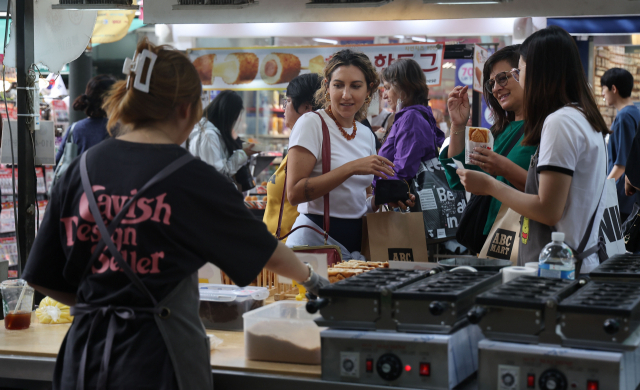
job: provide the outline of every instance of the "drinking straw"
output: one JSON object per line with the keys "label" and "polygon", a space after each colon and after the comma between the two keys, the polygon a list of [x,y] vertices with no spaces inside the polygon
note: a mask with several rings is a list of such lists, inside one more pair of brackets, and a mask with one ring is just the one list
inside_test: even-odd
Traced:
{"label": "drinking straw", "polygon": [[13,314],[16,314],[19,307],[20,307],[21,301],[22,301],[26,290],[27,284],[25,283],[22,288],[18,301],[15,308],[14,309]]}

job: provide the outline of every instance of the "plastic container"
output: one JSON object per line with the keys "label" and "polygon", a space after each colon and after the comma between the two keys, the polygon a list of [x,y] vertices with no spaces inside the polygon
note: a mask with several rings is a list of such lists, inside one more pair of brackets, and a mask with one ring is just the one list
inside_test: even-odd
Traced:
{"label": "plastic container", "polygon": [[542,277],[568,279],[572,280],[575,279],[575,263],[572,251],[569,246],[564,243],[565,234],[561,232],[552,232],[552,242],[546,245],[543,249],[539,257],[539,264],[538,275]]}
{"label": "plastic container", "polygon": [[199,284],[200,300],[199,315],[206,329],[241,331],[243,330],[243,314],[263,306],[265,301],[269,296],[269,292],[267,288],[250,286],[243,288],[233,285],[211,284]]}
{"label": "plastic container", "polygon": [[19,330],[28,329],[30,325],[33,305],[34,289],[27,285],[27,281],[20,279],[15,279],[11,280],[6,280],[0,283],[0,288],[2,295],[2,303],[4,318],[4,324],[6,329],[11,330]]}
{"label": "plastic container", "polygon": [[296,301],[281,301],[250,312],[243,315],[245,334],[245,352],[247,360],[252,360],[304,364],[321,364],[321,350],[320,329],[314,321],[320,314],[310,314],[305,310],[306,302]]}

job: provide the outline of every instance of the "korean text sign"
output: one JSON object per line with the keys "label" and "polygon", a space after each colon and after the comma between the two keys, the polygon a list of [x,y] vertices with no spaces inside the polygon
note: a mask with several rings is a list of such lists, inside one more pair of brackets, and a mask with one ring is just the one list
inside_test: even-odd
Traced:
{"label": "korean text sign", "polygon": [[420,43],[416,44],[391,44],[343,46],[271,47],[204,49],[193,49],[189,51],[189,56],[196,68],[203,83],[204,89],[267,90],[278,90],[285,89],[289,81],[303,73],[321,73],[326,64],[335,52],[345,48],[349,48],[367,55],[377,71],[381,71],[396,60],[408,58],[416,60],[423,70],[429,86],[437,86],[441,83],[444,43]]}

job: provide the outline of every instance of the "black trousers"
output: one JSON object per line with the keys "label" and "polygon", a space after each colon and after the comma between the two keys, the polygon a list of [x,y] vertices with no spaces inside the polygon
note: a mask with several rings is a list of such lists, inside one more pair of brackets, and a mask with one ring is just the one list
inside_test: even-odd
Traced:
{"label": "black trousers", "polygon": [[[341,244],[346,247],[349,252],[361,251],[362,231],[362,218],[356,219],[346,219],[331,217],[330,220],[330,228],[329,235]],[[322,215],[308,214],[304,215],[318,226],[323,227],[324,223],[324,218]]]}

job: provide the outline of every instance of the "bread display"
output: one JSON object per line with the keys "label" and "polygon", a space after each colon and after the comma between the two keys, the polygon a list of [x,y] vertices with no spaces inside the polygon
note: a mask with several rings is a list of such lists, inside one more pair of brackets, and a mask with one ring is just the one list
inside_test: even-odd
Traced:
{"label": "bread display", "polygon": [[222,64],[214,66],[214,71],[212,75],[221,77],[225,83],[230,85],[251,83],[255,78],[258,72],[259,61],[257,56],[253,53],[232,53],[227,56]]}
{"label": "bread display", "polygon": [[287,83],[299,75],[301,68],[301,63],[298,57],[292,54],[282,53],[272,53],[264,57],[260,70],[261,79],[267,84],[272,85],[276,84]]}
{"label": "bread display", "polygon": [[490,138],[489,136],[490,132],[488,129],[479,128],[473,127],[472,126],[469,130],[469,140],[473,142],[482,143],[488,143]]}
{"label": "bread display", "polygon": [[203,85],[212,85],[214,77],[213,76],[213,70],[216,54],[208,54],[199,57],[194,60],[193,64],[197,71]]}
{"label": "bread display", "polygon": [[308,69],[310,73],[313,73],[322,74],[324,70],[326,64],[324,58],[321,54],[317,56],[312,58],[309,62],[309,64]]}

